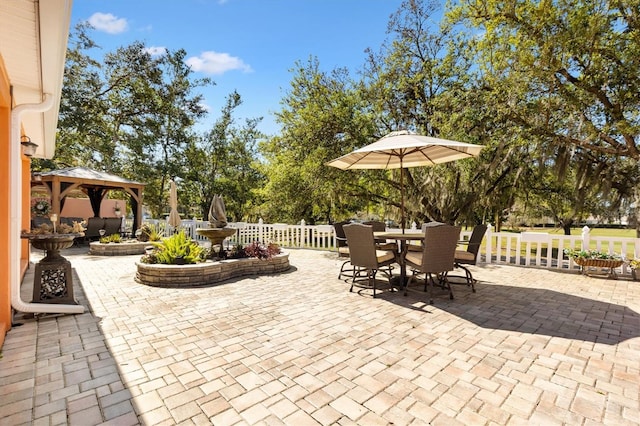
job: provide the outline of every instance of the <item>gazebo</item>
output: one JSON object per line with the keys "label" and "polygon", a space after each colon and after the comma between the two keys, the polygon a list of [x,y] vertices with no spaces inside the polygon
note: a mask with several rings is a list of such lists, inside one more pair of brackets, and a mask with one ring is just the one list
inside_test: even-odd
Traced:
{"label": "gazebo", "polygon": [[51,212],[59,216],[67,196],[73,191],[79,190],[88,196],[95,217],[100,217],[100,206],[105,195],[111,190],[124,190],[130,197],[131,208],[134,214],[133,231],[139,228],[142,222],[142,207],[143,189],[145,184],[129,180],[119,176],[82,167],[73,167],[47,172],[34,173],[32,180],[32,185],[43,185],[47,187],[52,199]]}

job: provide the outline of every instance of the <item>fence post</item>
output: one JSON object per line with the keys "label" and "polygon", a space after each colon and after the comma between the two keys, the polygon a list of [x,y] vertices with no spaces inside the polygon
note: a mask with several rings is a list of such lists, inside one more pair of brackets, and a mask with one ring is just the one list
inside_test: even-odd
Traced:
{"label": "fence post", "polygon": [[[492,263],[492,232],[493,228],[491,224],[487,222],[486,240],[485,263],[490,264]],[[499,257],[497,257],[497,262],[495,263],[499,263]]]}
{"label": "fence post", "polygon": [[304,219],[303,218],[300,222],[300,233],[298,241],[298,247],[305,247],[307,240],[308,237],[305,229],[306,223]]}
{"label": "fence post", "polygon": [[258,241],[264,241],[263,224],[263,220],[261,217],[258,222]]}
{"label": "fence post", "polygon": [[582,250],[589,250],[590,245],[590,229],[589,227],[585,225],[582,229]]}

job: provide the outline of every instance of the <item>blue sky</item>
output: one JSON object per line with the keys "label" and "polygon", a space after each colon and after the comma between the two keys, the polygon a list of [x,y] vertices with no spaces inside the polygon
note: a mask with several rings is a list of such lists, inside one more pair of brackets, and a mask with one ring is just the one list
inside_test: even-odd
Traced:
{"label": "blue sky", "polygon": [[292,75],[290,71],[298,60],[305,62],[311,56],[317,57],[323,70],[329,71],[337,67],[346,67],[353,73],[361,69],[365,61],[365,48],[370,47],[377,51],[385,38],[389,16],[400,8],[400,0],[73,0],[72,26],[81,21],[89,21],[97,29],[90,35],[107,52],[137,40],[144,42],[150,48],[175,50],[182,48],[186,50],[188,61],[197,76],[209,76],[217,84],[213,87],[202,89],[206,104],[210,111],[202,126],[202,130],[209,129],[217,117],[227,95],[234,90],[238,91],[243,99],[243,104],[236,114],[236,118],[264,117],[260,129],[270,135],[280,133],[272,113],[281,109],[280,101],[288,90]]}

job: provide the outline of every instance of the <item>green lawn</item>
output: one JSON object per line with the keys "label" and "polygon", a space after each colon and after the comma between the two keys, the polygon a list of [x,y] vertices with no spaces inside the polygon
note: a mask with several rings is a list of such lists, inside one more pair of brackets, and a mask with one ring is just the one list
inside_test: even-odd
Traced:
{"label": "green lawn", "polygon": [[[606,237],[621,237],[636,238],[636,229],[621,229],[599,228],[591,228],[590,233],[591,236]],[[543,228],[538,227],[534,228],[522,228],[518,231],[513,231],[508,229],[504,229],[503,232],[533,232],[548,233],[552,235],[564,235],[564,230],[557,228]],[[582,234],[582,228],[571,228],[571,235],[578,236]]]}
{"label": "green lawn", "polygon": [[[621,229],[599,228],[591,228],[590,233],[591,236],[604,237],[615,237],[636,238],[636,229]],[[564,233],[563,229],[553,228],[530,228],[525,230],[528,232],[547,232],[553,235],[563,235]],[[571,235],[576,235],[578,236],[582,234],[582,228],[571,228]]]}

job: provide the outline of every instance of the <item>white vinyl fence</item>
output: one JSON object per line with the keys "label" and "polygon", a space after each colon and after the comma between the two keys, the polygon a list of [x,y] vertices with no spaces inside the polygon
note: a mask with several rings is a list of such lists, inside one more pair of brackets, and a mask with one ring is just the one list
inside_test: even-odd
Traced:
{"label": "white vinyl fence", "polygon": [[[228,223],[227,227],[237,229],[236,233],[225,240],[225,247],[239,244],[244,246],[253,242],[270,243],[276,243],[282,247],[295,248],[304,248],[330,250],[335,250],[336,246],[334,229],[332,225],[306,225],[303,220],[300,225],[291,225],[283,223],[265,224],[261,221],[257,223],[236,222]],[[196,229],[209,227],[208,221],[183,220],[179,228],[184,231],[188,236],[197,241],[203,243],[210,242],[207,238],[197,234]],[[165,235],[171,235],[175,230],[162,220],[145,220],[144,222],[165,228]]]}
{"label": "white vinyl fence", "polygon": [[[584,227],[580,236],[569,236],[537,232],[494,232],[493,227],[489,224],[477,263],[504,264],[553,269],[579,269],[578,265],[564,255],[563,249],[587,249],[592,247],[600,251],[621,255],[626,259],[640,258],[640,238],[604,237],[590,236],[589,227]],[[238,244],[246,245],[256,241],[264,243],[272,242],[286,248],[302,248],[328,250],[337,250],[334,230],[332,225],[306,225],[303,221],[298,225],[280,223],[266,224],[261,221],[257,223],[228,223],[228,227],[237,229],[236,233],[225,241],[225,247]],[[192,238],[204,244],[208,242],[207,238],[197,235],[196,229],[209,227],[208,221],[183,220],[180,229]],[[170,235],[174,230],[163,221],[145,219],[145,223],[159,224],[165,228],[165,234]],[[618,269],[618,273],[631,273],[626,262]],[[468,228],[461,233],[461,239],[469,239],[472,229]],[[408,232],[420,232],[413,227]],[[394,232],[401,229],[389,229]]]}

